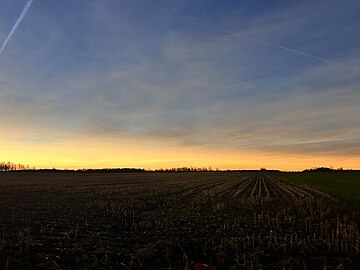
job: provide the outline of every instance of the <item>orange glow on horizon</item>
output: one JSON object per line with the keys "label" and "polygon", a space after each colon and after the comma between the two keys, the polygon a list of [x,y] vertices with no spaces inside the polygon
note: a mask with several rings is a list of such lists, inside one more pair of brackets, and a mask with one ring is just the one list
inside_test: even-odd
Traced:
{"label": "orange glow on horizon", "polygon": [[128,167],[150,169],[181,167],[212,167],[212,169],[258,169],[262,167],[290,171],[322,166],[349,169],[360,169],[360,157],[353,157],[308,155],[275,153],[256,151],[212,148],[203,146],[187,146],[176,144],[165,143],[161,141],[147,138],[137,139],[126,137],[119,138],[109,137],[98,138],[90,137],[79,137],[57,142],[49,143],[14,142],[10,143],[2,142],[3,146],[0,150],[0,161],[10,161],[16,163],[28,164],[37,168],[79,169],[84,168],[113,168]]}

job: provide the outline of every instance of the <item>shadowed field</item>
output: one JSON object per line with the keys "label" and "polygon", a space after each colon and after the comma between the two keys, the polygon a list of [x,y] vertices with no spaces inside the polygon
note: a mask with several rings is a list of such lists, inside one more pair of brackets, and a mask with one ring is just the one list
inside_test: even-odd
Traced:
{"label": "shadowed field", "polygon": [[341,267],[356,269],[360,267],[360,251],[359,212],[335,197],[308,187],[298,187],[264,172],[212,172],[140,173],[120,174],[112,173],[28,172],[11,172],[0,174],[0,224],[2,228],[0,240],[0,269],[193,269],[193,264],[199,262],[215,265],[219,269],[316,269],[335,269]]}

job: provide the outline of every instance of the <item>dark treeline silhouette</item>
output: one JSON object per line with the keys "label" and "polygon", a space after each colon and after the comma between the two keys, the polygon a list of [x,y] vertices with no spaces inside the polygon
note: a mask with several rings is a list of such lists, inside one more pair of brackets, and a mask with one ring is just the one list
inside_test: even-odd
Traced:
{"label": "dark treeline silhouette", "polygon": [[[158,169],[152,170],[148,169],[146,170],[142,168],[109,168],[93,169],[89,168],[77,169],[55,169],[57,168],[49,169],[39,169],[35,171],[44,171],[48,172],[52,171],[63,172],[90,172],[105,173],[109,172],[116,173],[125,173],[158,172],[205,172],[214,171],[211,167],[207,168],[203,167],[204,168],[186,167],[182,167],[178,168],[174,168]],[[216,171],[220,171],[217,168]]]}
{"label": "dark treeline silhouette", "polygon": [[360,170],[356,170],[348,169],[344,170],[342,167],[334,169],[335,168],[329,167],[331,168],[327,167],[313,167],[315,168],[307,169],[303,170],[303,172],[330,172],[347,171],[358,171]]}
{"label": "dark treeline silhouette", "polygon": [[[207,168],[207,167],[198,168],[194,167],[179,167],[177,168],[173,168],[157,169],[153,171],[160,172],[194,172],[198,171],[200,172],[209,171],[213,171],[212,167]],[[218,169],[215,170],[218,171]]]}
{"label": "dark treeline silhouette", "polygon": [[89,169],[85,168],[81,169],[59,169],[54,168],[50,169],[38,169],[35,171],[40,172],[65,172],[63,173],[70,172],[89,173],[134,173],[145,172],[145,170],[141,168],[109,168],[93,169]]}
{"label": "dark treeline silhouette", "polygon": [[[181,167],[154,169],[154,170],[139,168],[108,168],[94,169],[90,168],[76,169],[58,169],[54,168],[50,169],[37,169],[28,165],[20,164],[21,163],[6,162],[2,161],[4,162],[0,162],[0,171],[26,171],[49,172],[54,172],[52,171],[61,172],[82,172],[89,173],[93,172],[98,173],[133,173],[156,172],[227,172],[254,172],[259,170],[231,170],[229,169],[221,170],[217,168],[212,170],[212,167]],[[331,167],[313,167],[315,168],[306,169],[301,172],[327,172],[350,171],[360,171],[358,170],[344,170],[343,167],[335,169]],[[269,170],[263,167],[259,171],[276,172],[280,172],[280,170]]]}
{"label": "dark treeline silhouette", "polygon": [[[306,169],[302,171],[305,172],[327,172],[334,171],[334,169],[333,168],[323,167],[314,167],[316,168]],[[343,168],[339,169],[339,170],[343,170],[341,169]]]}
{"label": "dark treeline silhouette", "polygon": [[[90,168],[76,169],[59,169],[55,168],[47,169],[37,169],[34,167],[30,167],[29,165],[17,164],[10,162],[0,162],[0,171],[20,171],[27,172],[25,171],[47,172],[69,172],[92,173],[133,173],[156,172],[245,172],[243,171],[251,172],[260,171],[258,170],[231,170],[229,169],[221,170],[217,168],[212,170],[212,167],[179,167],[159,169],[150,170],[152,169],[134,168],[106,168],[94,169]],[[264,168],[259,169],[263,171],[265,170],[269,172],[279,172],[279,170],[268,170]]]}
{"label": "dark treeline silhouette", "polygon": [[0,171],[18,171],[31,170],[35,170],[35,168],[30,168],[30,166],[28,165],[12,163],[13,162],[6,162],[2,161],[4,162],[0,162]]}
{"label": "dark treeline silhouette", "polygon": [[132,173],[145,172],[145,170],[141,168],[104,168],[102,169],[83,169],[77,170],[75,171],[86,172],[96,172],[105,173],[109,172],[118,173]]}
{"label": "dark treeline silhouette", "polygon": [[[214,172],[218,171],[225,172],[225,171],[232,172],[245,172],[243,171],[251,172],[260,171],[258,170],[233,170],[229,169],[221,170],[217,168],[216,169],[212,169],[212,167],[202,167],[198,168],[194,167],[178,167],[180,168],[161,169],[157,169],[152,171],[159,172]],[[279,170],[267,170],[266,168],[262,168],[259,170],[263,171],[274,172],[279,172]]]}

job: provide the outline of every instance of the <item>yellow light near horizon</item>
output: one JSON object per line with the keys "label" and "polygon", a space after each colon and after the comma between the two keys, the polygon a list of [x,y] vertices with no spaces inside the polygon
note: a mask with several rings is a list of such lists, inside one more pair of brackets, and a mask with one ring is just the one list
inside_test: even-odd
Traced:
{"label": "yellow light near horizon", "polygon": [[79,137],[81,136],[56,142],[43,144],[39,143],[21,142],[4,143],[0,150],[0,161],[9,161],[28,164],[37,168],[57,168],[61,169],[127,167],[132,167],[148,169],[153,169],[179,167],[209,167],[221,169],[258,169],[262,167],[269,169],[292,170],[300,170],[320,166],[329,166],[359,169],[360,157],[354,157],[307,155],[295,155],[236,149],[223,149],[200,146],[188,146],[166,143],[152,138],[108,137]]}

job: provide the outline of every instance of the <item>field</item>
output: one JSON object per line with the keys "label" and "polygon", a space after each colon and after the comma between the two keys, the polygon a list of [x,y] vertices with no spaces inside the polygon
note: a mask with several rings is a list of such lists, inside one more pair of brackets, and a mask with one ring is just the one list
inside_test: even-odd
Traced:
{"label": "field", "polygon": [[315,189],[293,185],[265,172],[207,172],[117,173],[33,172],[9,172],[0,174],[0,269],[194,269],[194,263],[205,263],[213,265],[218,269],[360,269],[360,213],[345,202]]}
{"label": "field", "polygon": [[345,199],[354,204],[358,207],[360,207],[360,171],[331,171],[329,172],[297,172],[277,173],[276,176],[287,180],[293,183],[298,184],[305,184],[311,186],[315,188],[332,194],[338,197]]}

